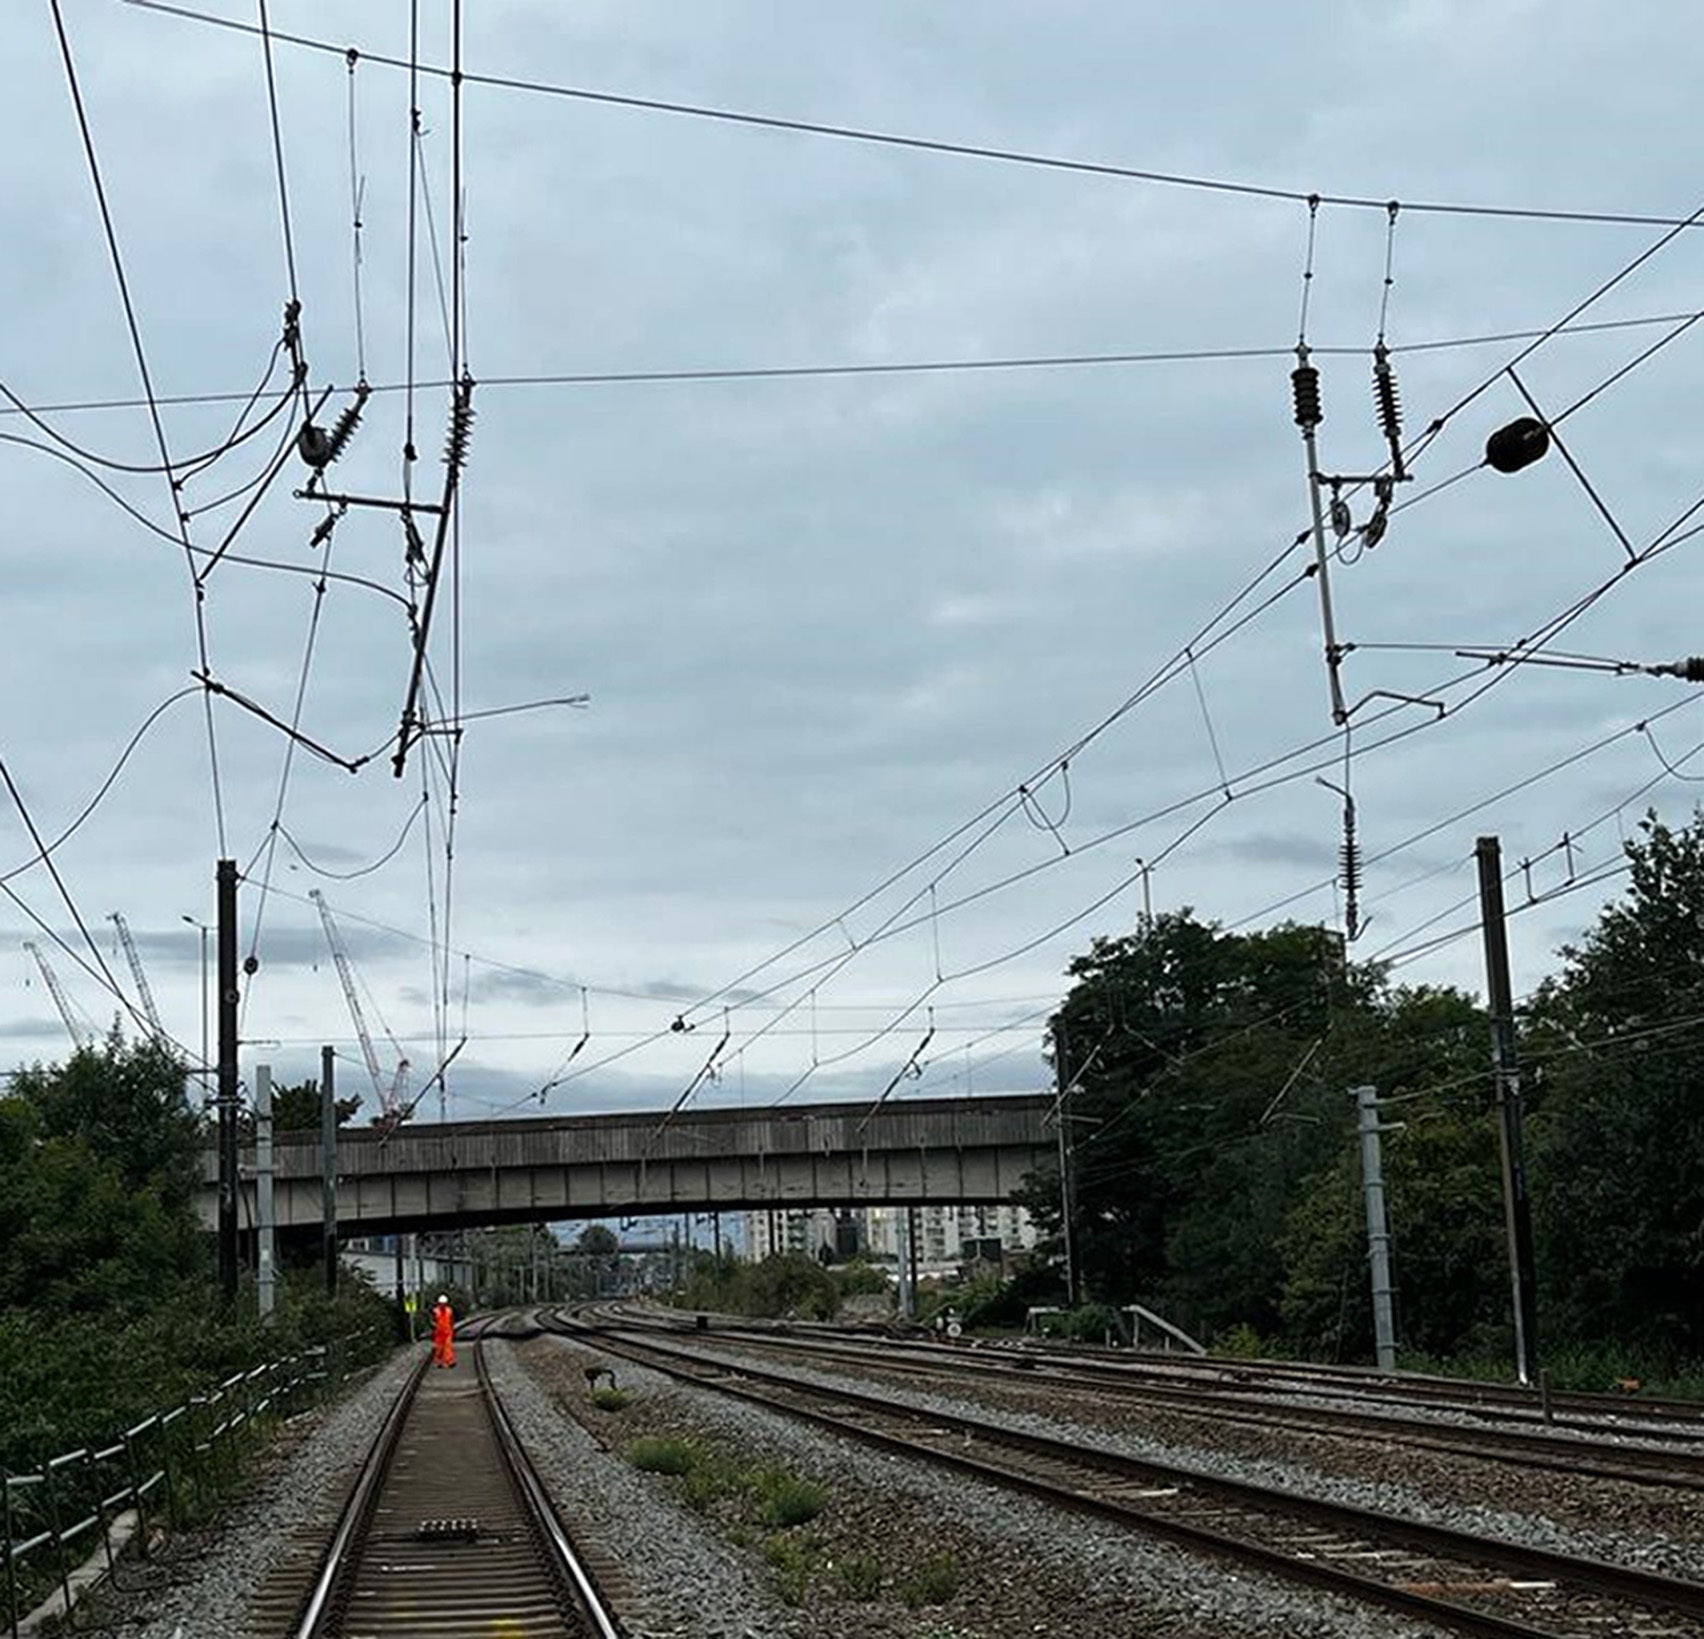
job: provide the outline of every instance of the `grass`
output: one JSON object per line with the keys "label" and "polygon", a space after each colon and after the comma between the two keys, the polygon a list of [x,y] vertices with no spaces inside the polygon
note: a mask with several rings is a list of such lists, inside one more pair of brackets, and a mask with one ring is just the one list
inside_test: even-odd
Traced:
{"label": "grass", "polygon": [[805,1601],[813,1571],[820,1556],[820,1549],[812,1539],[777,1533],[766,1540],[763,1555],[775,1574],[778,1593],[784,1603],[794,1606],[802,1605]]}
{"label": "grass", "polygon": [[926,1605],[940,1605],[949,1602],[959,1590],[961,1576],[956,1556],[950,1553],[942,1553],[930,1557],[901,1582],[899,1592],[905,1604],[914,1609]]}
{"label": "grass", "polygon": [[883,1580],[883,1567],[878,1557],[871,1554],[860,1554],[843,1559],[834,1566],[835,1579],[845,1597],[856,1602],[869,1602],[879,1599]]}
{"label": "grass", "polygon": [[591,1402],[597,1409],[612,1413],[622,1411],[631,1403],[632,1397],[631,1392],[612,1387],[600,1387],[592,1391]]}
{"label": "grass", "polygon": [[837,1561],[824,1538],[800,1529],[823,1513],[832,1498],[828,1486],[776,1466],[742,1466],[733,1456],[709,1442],[654,1436],[635,1439],[624,1450],[629,1463],[643,1471],[677,1477],[681,1500],[700,1513],[713,1516],[730,1543],[738,1547],[758,1547],[773,1577],[778,1598],[796,1608],[812,1601],[870,1604],[890,1589],[910,1609],[948,1604],[959,1593],[963,1572],[954,1553],[938,1553],[898,1573],[890,1572],[879,1554],[857,1552]]}
{"label": "grass", "polygon": [[772,1528],[786,1529],[806,1523],[820,1514],[828,1499],[827,1487],[780,1470],[753,1470],[746,1478],[747,1487],[758,1510],[761,1523]]}
{"label": "grass", "polygon": [[693,1467],[698,1458],[697,1450],[691,1442],[676,1438],[643,1437],[630,1443],[626,1449],[625,1455],[630,1463],[641,1471],[679,1476],[687,1474]]}

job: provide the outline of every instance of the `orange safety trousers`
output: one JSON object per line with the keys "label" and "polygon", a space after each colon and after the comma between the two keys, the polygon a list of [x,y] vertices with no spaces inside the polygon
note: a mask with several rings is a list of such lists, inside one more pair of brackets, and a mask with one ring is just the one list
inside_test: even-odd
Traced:
{"label": "orange safety trousers", "polygon": [[440,1367],[454,1367],[456,1363],[454,1343],[454,1319],[452,1310],[447,1306],[436,1306],[433,1311],[433,1363]]}

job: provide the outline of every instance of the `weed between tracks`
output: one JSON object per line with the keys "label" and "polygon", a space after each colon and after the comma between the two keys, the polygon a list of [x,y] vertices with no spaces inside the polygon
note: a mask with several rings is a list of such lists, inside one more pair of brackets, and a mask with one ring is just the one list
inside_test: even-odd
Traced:
{"label": "weed between tracks", "polygon": [[683,1417],[671,1394],[615,1388],[612,1371],[588,1354],[520,1349],[521,1358],[560,1408],[639,1471],[654,1475],[673,1498],[695,1512],[768,1583],[781,1603],[821,1614],[824,1632],[869,1631],[912,1639],[978,1639],[980,1625],[962,1626],[948,1617],[978,1597],[966,1566],[962,1577],[956,1542],[927,1520],[896,1521],[894,1498],[827,1484],[789,1468],[776,1454],[741,1448]]}
{"label": "weed between tracks", "polygon": [[874,1603],[889,1594],[911,1609],[948,1604],[960,1589],[960,1567],[953,1553],[938,1553],[918,1564],[903,1563],[890,1568],[877,1553],[844,1547],[831,1530],[807,1531],[800,1529],[824,1514],[832,1502],[828,1486],[773,1464],[750,1464],[720,1443],[700,1438],[651,1435],[630,1440],[623,1453],[635,1468],[671,1478],[681,1502],[706,1517],[738,1548],[759,1548],[781,1600],[797,1608],[817,1602]]}

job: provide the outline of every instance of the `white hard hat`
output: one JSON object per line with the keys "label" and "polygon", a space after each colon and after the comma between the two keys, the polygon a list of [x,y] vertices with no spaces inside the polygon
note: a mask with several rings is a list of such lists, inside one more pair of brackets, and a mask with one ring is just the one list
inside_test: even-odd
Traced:
{"label": "white hard hat", "polygon": [[438,1304],[443,1305],[448,1304],[448,1299],[446,1294],[440,1294],[437,1300]]}

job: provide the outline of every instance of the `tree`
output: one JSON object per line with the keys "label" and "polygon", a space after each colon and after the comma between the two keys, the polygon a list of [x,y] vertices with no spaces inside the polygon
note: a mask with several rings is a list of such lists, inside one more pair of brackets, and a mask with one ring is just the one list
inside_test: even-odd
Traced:
{"label": "tree", "polygon": [[[1291,925],[1256,934],[1227,933],[1182,911],[1145,919],[1134,935],[1096,942],[1069,970],[1077,981],[1053,1023],[1055,1049],[1069,1083],[1074,1195],[1073,1243],[1088,1292],[1104,1301],[1140,1300],[1168,1307],[1182,1323],[1211,1330],[1239,1322],[1275,1329],[1282,1273],[1278,1237],[1293,1181],[1323,1164],[1340,1140],[1345,1119],[1340,1098],[1326,1095],[1317,1060],[1339,1016],[1370,1007],[1378,976],[1343,961],[1341,941],[1323,929]],[[1056,1173],[1036,1178],[1024,1198],[1045,1231],[1061,1228]]]}
{"label": "tree", "polygon": [[[1391,987],[1378,967],[1345,962],[1341,940],[1325,929],[1289,924],[1257,933],[1228,933],[1183,911],[1150,919],[1128,938],[1100,941],[1070,969],[1077,982],[1053,1023],[1068,1082],[1076,1203],[1072,1238],[1087,1295],[1103,1301],[1141,1300],[1208,1338],[1241,1327],[1333,1355],[1360,1355],[1371,1348],[1364,1220],[1351,1088],[1372,1083],[1387,1100],[1460,1082],[1454,1102],[1428,1099],[1408,1112],[1408,1130],[1386,1145],[1399,1303],[1428,1347],[1445,1349],[1489,1322],[1496,1310],[1497,1152],[1484,1107],[1486,1036],[1483,1016],[1469,998],[1452,991]],[[1032,1179],[1024,1199],[1046,1231],[1061,1230],[1056,1168]]]}
{"label": "tree", "polygon": [[[273,1109],[274,1131],[278,1133],[298,1131],[319,1132],[322,1121],[320,1086],[316,1080],[310,1079],[301,1083],[273,1088]],[[333,1100],[338,1127],[346,1126],[361,1106],[360,1096]]]}
{"label": "tree", "polygon": [[1618,1340],[1669,1362],[1704,1356],[1704,1077],[1698,1066],[1696,1029],[1704,1019],[1704,815],[1676,831],[1652,814],[1626,848],[1631,880],[1624,898],[1606,908],[1578,946],[1564,947],[1564,971],[1542,988],[1530,1009],[1528,1057],[1539,1079],[1532,1103],[1530,1168],[1540,1266],[1541,1335],[1560,1341]]}
{"label": "tree", "polygon": [[0,1101],[0,1289],[8,1305],[45,1312],[84,1312],[150,1301],[200,1268],[204,1252],[194,1206],[202,1124],[185,1097],[185,1067],[171,1052],[152,1041],[128,1045],[115,1035],[99,1048],[80,1048],[63,1066],[35,1066],[14,1075],[10,1096]]}

